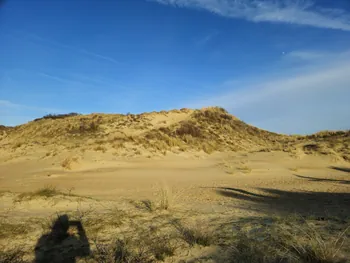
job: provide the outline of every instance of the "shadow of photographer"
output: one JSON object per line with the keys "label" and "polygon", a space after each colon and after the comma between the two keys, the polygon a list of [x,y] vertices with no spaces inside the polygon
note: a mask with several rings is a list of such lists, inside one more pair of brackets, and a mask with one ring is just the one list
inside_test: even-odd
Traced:
{"label": "shadow of photographer", "polygon": [[[45,234],[40,237],[35,247],[35,263],[64,263],[75,263],[77,257],[85,257],[90,255],[90,247],[89,242],[82,224],[80,221],[70,221],[67,215],[60,215],[57,219],[53,224],[51,228],[51,232]],[[67,233],[70,227],[76,227],[78,236]]]}

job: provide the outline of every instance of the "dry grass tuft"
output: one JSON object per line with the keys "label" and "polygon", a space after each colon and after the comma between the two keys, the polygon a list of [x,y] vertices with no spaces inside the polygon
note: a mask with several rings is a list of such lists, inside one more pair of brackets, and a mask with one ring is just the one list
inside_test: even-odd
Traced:
{"label": "dry grass tuft", "polygon": [[247,232],[243,230],[238,232],[230,249],[229,262],[235,263],[246,262],[251,262],[274,263],[280,262],[291,263],[343,263],[347,262],[346,258],[341,252],[346,239],[346,233],[350,227],[348,227],[335,238],[331,238],[324,236],[321,232],[310,225],[304,220],[289,218],[284,222],[275,221],[269,226],[254,228]]}
{"label": "dry grass tuft", "polygon": [[150,212],[152,212],[156,210],[156,206],[154,202],[148,199],[144,200],[142,200],[141,203],[145,209],[149,211]]}
{"label": "dry grass tuft", "polygon": [[22,249],[20,249],[4,250],[0,249],[0,263],[29,263],[29,262],[24,260],[25,253],[24,253]]}
{"label": "dry grass tuft", "polygon": [[58,119],[62,119],[66,118],[81,115],[77,113],[69,113],[67,114],[49,114],[44,116],[40,118],[34,119],[34,121],[37,121],[45,119],[54,119],[52,120]]}
{"label": "dry grass tuft", "polygon": [[150,263],[155,261],[150,259],[148,254],[142,250],[136,251],[133,250],[130,240],[117,239],[112,245],[108,244],[99,243],[95,243],[96,249],[93,256],[96,262],[101,263],[109,262],[122,263],[137,263],[141,262]]}
{"label": "dry grass tuft", "polygon": [[80,123],[80,124],[72,126],[68,129],[68,132],[74,134],[81,134],[97,132],[99,130],[99,126],[100,126],[98,122],[93,120],[85,120]]}
{"label": "dry grass tuft", "polygon": [[247,174],[251,173],[252,169],[246,165],[241,165],[237,167],[238,170],[246,174]]}
{"label": "dry grass tuft", "polygon": [[25,234],[31,231],[31,227],[21,223],[11,223],[7,222],[3,219],[0,219],[0,239],[1,239],[9,237],[14,237],[16,236]]}
{"label": "dry grass tuft", "polygon": [[200,127],[198,127],[194,121],[190,121],[190,120],[188,121],[184,121],[180,122],[180,126],[175,130],[175,134],[180,137],[184,136],[189,135],[195,138],[199,138],[203,137],[203,134]]}
{"label": "dry grass tuft", "polygon": [[17,196],[16,201],[33,200],[31,199],[38,198],[50,198],[55,196],[64,195],[69,195],[58,190],[57,189],[55,186],[52,186],[48,185],[36,191],[32,192],[28,192],[22,193]]}
{"label": "dry grass tuft", "polygon": [[163,261],[166,257],[174,255],[175,247],[170,244],[168,239],[164,239],[154,238],[149,236],[144,238],[141,240],[134,240],[130,238],[121,239],[117,239],[112,245],[106,244],[96,243],[96,250],[93,255],[94,259],[98,262],[104,263],[106,262],[129,263],[138,263],[142,262],[147,263],[151,263],[159,261]]}
{"label": "dry grass tuft", "polygon": [[176,243],[174,239],[171,235],[165,235],[163,236],[157,236],[153,238],[151,238],[148,242],[149,249],[151,254],[153,255],[156,260],[160,261],[164,261],[166,257],[172,256],[175,254],[176,248],[175,243]]}
{"label": "dry grass tuft", "polygon": [[301,229],[305,236],[304,241],[294,237],[291,242],[287,242],[288,247],[287,250],[300,262],[311,263],[315,262],[324,263],[336,263],[345,262],[344,260],[339,253],[343,246],[346,238],[346,233],[349,229],[349,226],[335,238],[328,239],[324,239],[320,233],[312,227],[308,226],[305,230]]}
{"label": "dry grass tuft", "polygon": [[293,172],[298,172],[299,168],[297,167],[292,167],[288,169]]}
{"label": "dry grass tuft", "polygon": [[95,147],[94,148],[95,151],[100,151],[104,153],[107,151],[107,148],[103,146],[99,145]]}
{"label": "dry grass tuft", "polygon": [[204,230],[201,225],[196,225],[191,228],[183,225],[179,222],[174,220],[173,224],[176,229],[180,235],[180,238],[185,241],[188,245],[192,246],[197,245],[204,246],[208,246],[212,244],[214,240],[213,239],[213,234],[208,232],[208,230]]}
{"label": "dry grass tuft", "polygon": [[61,166],[65,169],[70,170],[72,169],[72,165],[78,161],[78,157],[67,157],[61,164]]}
{"label": "dry grass tuft", "polygon": [[170,208],[171,204],[171,194],[170,190],[166,187],[163,187],[160,191],[160,201],[159,208],[162,210],[168,210]]}
{"label": "dry grass tuft", "polygon": [[15,149],[20,148],[24,143],[20,141],[17,141],[13,146],[12,148]]}
{"label": "dry grass tuft", "polygon": [[119,238],[111,243],[108,244],[95,241],[96,250],[94,251],[93,256],[96,262],[126,262],[130,263],[137,262],[145,262],[147,263],[163,261],[168,257],[174,255],[176,250],[175,241],[174,237],[170,235],[157,234],[156,232],[138,232],[141,230],[134,230],[137,234],[129,237]]}

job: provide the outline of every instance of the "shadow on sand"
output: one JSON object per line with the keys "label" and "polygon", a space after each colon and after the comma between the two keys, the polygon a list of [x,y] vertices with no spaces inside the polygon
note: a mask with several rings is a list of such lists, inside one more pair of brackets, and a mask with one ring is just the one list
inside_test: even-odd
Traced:
{"label": "shadow on sand", "polygon": [[275,189],[256,189],[264,194],[258,194],[248,191],[236,188],[220,187],[216,189],[217,193],[223,196],[235,199],[246,201],[252,203],[252,209],[259,211],[262,211],[268,214],[275,213],[280,215],[293,214],[299,214],[303,216],[333,217],[348,218],[350,215],[350,193],[312,192],[298,192],[286,191]]}
{"label": "shadow on sand", "polygon": [[305,176],[294,174],[297,177],[302,179],[306,179],[310,181],[317,182],[330,182],[344,184],[350,184],[350,180],[344,180],[334,179],[320,178]]}
{"label": "shadow on sand", "polygon": [[330,166],[329,168],[333,169],[334,170],[345,172],[350,173],[350,168],[342,167]]}
{"label": "shadow on sand", "polygon": [[[60,215],[57,219],[52,225],[51,232],[40,237],[35,247],[35,263],[75,263],[78,257],[85,257],[90,255],[90,248],[88,240],[81,222],[79,221],[70,221],[67,215]],[[79,238],[74,235],[67,233],[70,227],[76,228],[78,233]]]}

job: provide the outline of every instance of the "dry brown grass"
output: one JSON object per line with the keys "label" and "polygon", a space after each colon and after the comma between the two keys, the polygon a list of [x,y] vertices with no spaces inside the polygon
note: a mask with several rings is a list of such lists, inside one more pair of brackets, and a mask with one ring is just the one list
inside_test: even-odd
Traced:
{"label": "dry brown grass", "polygon": [[24,223],[19,223],[9,222],[4,219],[0,218],[0,239],[9,238],[7,237],[12,237],[12,238],[16,236],[25,234],[33,230],[31,226]]}
{"label": "dry brown grass", "polygon": [[244,173],[247,174],[251,173],[252,170],[249,166],[245,165],[241,164],[243,165],[239,165],[237,168],[239,171]]}
{"label": "dry brown grass", "polygon": [[23,250],[23,248],[14,248],[16,249],[3,250],[5,249],[0,249],[0,263],[30,263],[24,259],[25,254]]}
{"label": "dry brown grass", "polygon": [[95,242],[96,249],[93,255],[95,262],[99,262],[103,263],[107,262],[130,263],[138,263],[142,262],[146,263],[150,263],[162,261],[167,257],[174,255],[176,248],[172,241],[170,237],[166,236],[156,236],[145,236],[137,241],[130,238],[118,239],[111,244],[106,244]]}
{"label": "dry brown grass", "polygon": [[145,210],[149,212],[153,212],[161,210],[168,210],[171,208],[172,202],[172,195],[170,189],[166,187],[162,187],[158,192],[157,195],[158,195],[156,200],[144,199],[146,200],[137,201],[131,200],[130,202],[137,208],[141,210]]}
{"label": "dry brown grass", "polygon": [[293,172],[298,172],[299,170],[299,168],[297,167],[292,167],[288,169]]}
{"label": "dry brown grass", "polygon": [[93,148],[94,151],[100,151],[104,153],[108,150],[107,149],[105,146],[99,145]]}
{"label": "dry brown grass", "polygon": [[61,166],[65,169],[70,170],[72,169],[72,165],[77,162],[78,162],[78,158],[76,157],[68,157],[62,161]]}
{"label": "dry brown grass", "polygon": [[[246,218],[229,217],[221,225],[222,214],[207,221],[184,221],[176,216],[187,217],[183,214],[178,214],[174,217],[170,215],[165,217],[163,213],[154,213],[143,216],[114,208],[103,213],[91,209],[74,211],[69,213],[69,219],[81,221],[90,240],[92,253],[86,262],[157,262],[167,260],[171,262],[177,262],[179,256],[184,256],[184,251],[191,256],[192,262],[202,262],[206,259],[201,256],[197,258],[192,257],[192,250],[197,251],[205,247],[214,245],[218,251],[207,257],[216,262],[226,262],[239,263],[243,262],[274,263],[280,262],[289,263],[343,263],[348,262],[349,232],[349,222],[345,223],[336,219],[329,219],[321,222],[296,216],[277,218],[262,218],[258,217]],[[38,228],[35,224],[42,223],[44,232],[49,230],[57,215],[56,215],[46,221],[42,219],[20,225],[10,225],[0,224],[0,238],[14,237]],[[0,262],[13,263],[22,263],[26,249],[0,249]]]}
{"label": "dry brown grass", "polygon": [[178,221],[173,221],[173,225],[178,232],[180,236],[179,237],[186,242],[189,246],[193,247],[194,245],[207,246],[208,246],[214,243],[214,240],[213,233],[203,226],[203,221],[201,224],[197,224],[190,227],[188,225],[186,226],[182,224]]}
{"label": "dry brown grass", "polygon": [[54,119],[52,120],[58,119],[62,119],[71,117],[81,115],[77,113],[69,113],[67,114],[49,114],[42,117],[43,118],[38,118],[33,121],[37,121],[45,119]]}
{"label": "dry brown grass", "polygon": [[328,233],[322,228],[317,228],[313,226],[307,221],[298,217],[288,217],[283,220],[277,219],[270,219],[272,224],[266,225],[257,225],[249,231],[243,229],[237,233],[233,239],[233,243],[229,250],[229,262],[235,263],[242,262],[253,262],[274,263],[278,262],[295,263],[336,263],[347,262],[346,257],[343,253],[346,243],[348,246],[347,233],[350,227],[345,227],[342,231],[338,231],[338,235],[328,236],[332,233]]}
{"label": "dry brown grass", "polygon": [[159,208],[162,210],[168,210],[171,206],[171,193],[169,188],[165,187],[163,187],[160,191],[160,197]]}
{"label": "dry brown grass", "polygon": [[69,195],[58,190],[55,186],[49,185],[32,192],[26,192],[22,193],[17,196],[16,201],[23,201],[30,200],[36,198],[50,198],[52,197],[62,195],[60,196]]}
{"label": "dry brown grass", "polygon": [[16,142],[13,146],[13,150],[14,149],[20,148],[23,144],[24,146],[24,143],[20,141]]}

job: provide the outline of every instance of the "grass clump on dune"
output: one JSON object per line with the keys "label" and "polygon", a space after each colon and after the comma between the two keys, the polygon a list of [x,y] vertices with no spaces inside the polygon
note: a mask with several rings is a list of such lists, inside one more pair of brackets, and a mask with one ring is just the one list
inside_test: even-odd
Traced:
{"label": "grass clump on dune", "polygon": [[[337,231],[338,235],[328,233],[325,227],[319,227],[317,228],[302,218],[294,218],[290,217],[285,220],[272,220],[266,225],[260,225],[250,221],[251,226],[246,230],[238,231],[233,239],[233,243],[224,251],[229,251],[229,258],[228,262],[235,263],[248,262],[275,263],[279,262],[290,263],[343,263],[348,262],[343,252],[345,247],[348,246],[347,235],[349,227],[345,227],[344,231]],[[240,225],[240,229],[244,229],[244,225]]]}
{"label": "grass clump on dune", "polygon": [[179,222],[174,220],[173,225],[178,232],[180,236],[178,236],[190,246],[193,247],[194,245],[207,246],[211,245],[214,242],[213,237],[213,233],[211,233],[206,230],[200,226],[197,225],[192,227],[185,226]]}
{"label": "grass clump on dune", "polygon": [[64,169],[71,170],[74,163],[78,162],[78,158],[76,157],[68,157],[62,161],[61,165]]}
{"label": "grass clump on dune", "polygon": [[13,237],[19,235],[24,234],[30,231],[30,230],[27,225],[19,223],[15,223],[15,224],[7,222],[3,219],[0,219],[0,239],[2,238]]}
{"label": "grass clump on dune", "polygon": [[17,196],[17,201],[30,200],[34,199],[35,198],[50,198],[55,196],[64,195],[68,195],[58,190],[56,187],[52,186],[49,185],[39,189],[36,191],[32,192],[28,192],[22,193]]}
{"label": "grass clump on dune", "polygon": [[8,250],[4,251],[0,250],[0,263],[29,263],[29,262],[24,260],[24,255],[25,253],[20,249],[11,249],[13,250]]}

